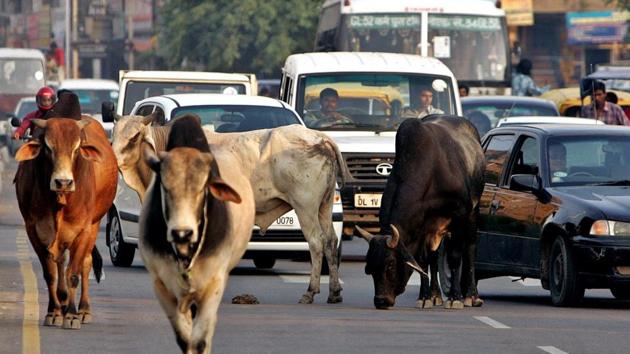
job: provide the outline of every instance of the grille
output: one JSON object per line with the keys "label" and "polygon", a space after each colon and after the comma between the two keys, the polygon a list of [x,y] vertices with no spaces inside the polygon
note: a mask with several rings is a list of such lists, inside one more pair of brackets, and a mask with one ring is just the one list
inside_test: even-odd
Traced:
{"label": "grille", "polygon": [[304,242],[306,241],[303,234],[300,230],[286,230],[268,229],[264,236],[261,236],[259,230],[253,230],[252,235],[251,241],[256,242]]}
{"label": "grille", "polygon": [[394,154],[343,154],[348,168],[353,178],[358,180],[371,181],[377,182],[381,180],[384,184],[387,179],[387,176],[380,175],[375,171],[377,166],[382,163],[388,163],[393,165],[394,159]]}

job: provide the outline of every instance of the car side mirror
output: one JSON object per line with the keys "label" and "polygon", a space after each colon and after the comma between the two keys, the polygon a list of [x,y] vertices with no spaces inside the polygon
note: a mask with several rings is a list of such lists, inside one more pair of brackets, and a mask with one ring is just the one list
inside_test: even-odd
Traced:
{"label": "car side mirror", "polygon": [[540,182],[537,175],[529,174],[515,174],[510,177],[509,186],[510,190],[519,191],[524,191],[535,192],[540,190]]}
{"label": "car side mirror", "polygon": [[106,101],[101,103],[101,109],[102,121],[105,122],[111,123],[115,121],[115,106],[113,102],[109,101]]}
{"label": "car side mirror", "polygon": [[19,127],[21,124],[21,120],[17,117],[15,115],[11,115],[11,120],[10,122],[11,126],[15,127]]}

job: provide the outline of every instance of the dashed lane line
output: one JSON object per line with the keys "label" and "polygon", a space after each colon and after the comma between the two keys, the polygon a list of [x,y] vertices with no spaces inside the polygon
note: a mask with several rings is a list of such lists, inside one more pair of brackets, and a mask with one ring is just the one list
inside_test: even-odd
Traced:
{"label": "dashed lane line", "polygon": [[16,235],[17,257],[20,265],[20,269],[23,280],[24,288],[23,322],[22,329],[22,353],[27,354],[40,354],[39,315],[39,307],[37,282],[30,259],[27,238],[26,234],[24,230],[18,230]]}
{"label": "dashed lane line", "polygon": [[548,353],[553,354],[569,354],[553,346],[538,346],[538,348]]}
{"label": "dashed lane line", "polygon": [[474,318],[494,328],[499,329],[509,329],[510,327],[504,324],[490,318],[491,317],[483,316],[474,316]]}

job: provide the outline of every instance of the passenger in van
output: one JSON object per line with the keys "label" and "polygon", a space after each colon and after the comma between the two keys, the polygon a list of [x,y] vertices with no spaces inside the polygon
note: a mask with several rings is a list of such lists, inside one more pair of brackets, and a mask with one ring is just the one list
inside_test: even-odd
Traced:
{"label": "passenger in van", "polygon": [[401,116],[404,118],[423,118],[426,116],[433,114],[444,114],[444,111],[441,110],[432,106],[433,92],[430,88],[426,87],[421,88],[419,96],[420,107],[414,109],[409,107],[403,110]]}
{"label": "passenger in van", "polygon": [[308,127],[315,128],[329,127],[336,125],[354,125],[353,120],[337,111],[339,96],[338,92],[332,88],[325,88],[320,93],[319,97],[320,107],[320,111],[313,111],[305,113],[305,123]]}

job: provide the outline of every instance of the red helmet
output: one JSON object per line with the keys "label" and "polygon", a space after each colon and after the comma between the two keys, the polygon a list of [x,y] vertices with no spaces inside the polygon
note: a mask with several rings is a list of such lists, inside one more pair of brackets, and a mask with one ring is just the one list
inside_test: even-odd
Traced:
{"label": "red helmet", "polygon": [[[43,110],[47,110],[51,109],[54,103],[55,103],[56,97],[53,89],[52,89],[48,87],[43,87],[37,92],[36,97],[36,101],[39,108]],[[44,105],[41,101],[42,98],[49,98],[53,101],[48,105]]]}

